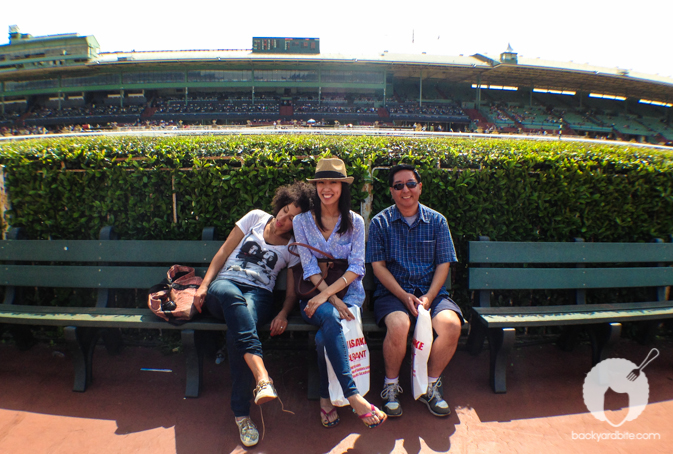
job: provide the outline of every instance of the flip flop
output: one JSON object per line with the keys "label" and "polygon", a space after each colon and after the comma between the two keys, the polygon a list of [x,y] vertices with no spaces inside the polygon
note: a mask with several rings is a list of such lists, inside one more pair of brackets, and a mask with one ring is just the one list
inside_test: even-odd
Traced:
{"label": "flip flop", "polygon": [[[322,425],[326,428],[330,428],[335,426],[339,424],[340,423],[340,419],[337,414],[337,419],[330,422],[330,415],[331,415],[337,411],[336,407],[333,408],[328,412],[321,408],[321,421]],[[322,419],[324,415],[325,419]]]}
{"label": "flip flop", "polygon": [[359,418],[363,420],[367,418],[371,417],[378,413],[379,413],[383,414],[383,418],[381,419],[379,423],[373,424],[370,425],[363,421],[364,424],[370,429],[376,428],[377,427],[384,423],[387,419],[387,415],[372,404],[371,405],[371,412],[362,415],[358,415]]}

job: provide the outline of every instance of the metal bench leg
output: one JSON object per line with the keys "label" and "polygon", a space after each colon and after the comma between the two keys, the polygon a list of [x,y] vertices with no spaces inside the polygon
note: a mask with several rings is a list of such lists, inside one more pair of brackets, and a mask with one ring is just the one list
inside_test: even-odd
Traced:
{"label": "metal bench leg", "polygon": [[470,355],[478,355],[482,351],[484,342],[488,332],[487,328],[481,323],[473,318],[472,322],[470,325],[470,329],[467,340],[466,345],[466,349]]}
{"label": "metal bench leg", "polygon": [[590,332],[592,347],[592,365],[595,365],[608,357],[614,345],[619,339],[621,335],[621,323],[610,323],[596,326],[591,329]]}
{"label": "metal bench leg", "polygon": [[320,396],[320,377],[317,362],[317,356],[315,340],[315,332],[311,331],[308,336],[308,353],[307,357],[308,381],[307,385],[308,389],[308,400],[319,400]]}
{"label": "metal bench leg", "polygon": [[92,364],[94,351],[99,335],[99,330],[95,328],[79,328],[75,326],[68,326],[64,328],[64,336],[70,351],[72,357],[74,372],[74,380],[73,391],[78,392],[84,392],[91,383],[93,378],[92,375]]}
{"label": "metal bench leg", "polygon": [[490,367],[490,385],[495,393],[506,393],[506,377],[507,367],[511,350],[514,344],[516,330],[513,328],[504,328],[500,329],[489,329]]}
{"label": "metal bench leg", "polygon": [[186,386],[185,397],[190,397],[195,398],[199,396],[202,383],[202,369],[203,359],[201,354],[197,345],[196,332],[193,330],[182,330],[181,335],[182,347],[186,362]]}

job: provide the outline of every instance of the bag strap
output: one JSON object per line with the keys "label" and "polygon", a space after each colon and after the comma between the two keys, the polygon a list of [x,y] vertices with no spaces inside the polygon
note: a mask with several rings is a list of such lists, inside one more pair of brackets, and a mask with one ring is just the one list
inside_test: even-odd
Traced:
{"label": "bag strap", "polygon": [[188,289],[192,288],[193,289],[197,289],[201,286],[200,285],[194,284],[183,285],[175,282],[174,282],[169,286],[172,288],[179,291]]}
{"label": "bag strap", "polygon": [[291,254],[296,256],[299,257],[299,254],[297,252],[293,252],[290,248],[293,246],[295,247],[300,246],[305,247],[315,252],[319,253],[328,258],[333,260],[337,260],[329,253],[325,252],[307,244],[298,242],[294,242],[288,245],[288,250]]}
{"label": "bag strap", "polygon": [[166,291],[170,289],[170,285],[168,283],[166,278],[162,282],[151,287],[148,291],[149,294],[157,293],[162,291]]}

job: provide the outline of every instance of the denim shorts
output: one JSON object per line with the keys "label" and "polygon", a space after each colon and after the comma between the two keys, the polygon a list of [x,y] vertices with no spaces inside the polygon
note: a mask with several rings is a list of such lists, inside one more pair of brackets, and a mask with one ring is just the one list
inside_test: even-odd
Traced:
{"label": "denim shorts", "polygon": [[[399,300],[396,296],[389,294],[379,298],[374,301],[374,312],[377,325],[385,327],[384,320],[386,316],[393,312],[400,311],[411,315],[406,305]],[[462,326],[465,322],[460,307],[452,300],[447,296],[443,295],[435,298],[430,307],[431,318],[433,318],[442,311],[447,310],[452,310],[458,315]]]}

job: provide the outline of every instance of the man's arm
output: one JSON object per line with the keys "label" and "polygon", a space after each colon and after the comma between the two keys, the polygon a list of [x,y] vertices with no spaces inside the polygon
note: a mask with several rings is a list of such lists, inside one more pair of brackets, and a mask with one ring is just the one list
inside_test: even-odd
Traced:
{"label": "man's arm", "polygon": [[429,310],[432,303],[444,286],[450,269],[450,262],[440,264],[436,267],[431,285],[427,293],[419,298],[426,310]]}

